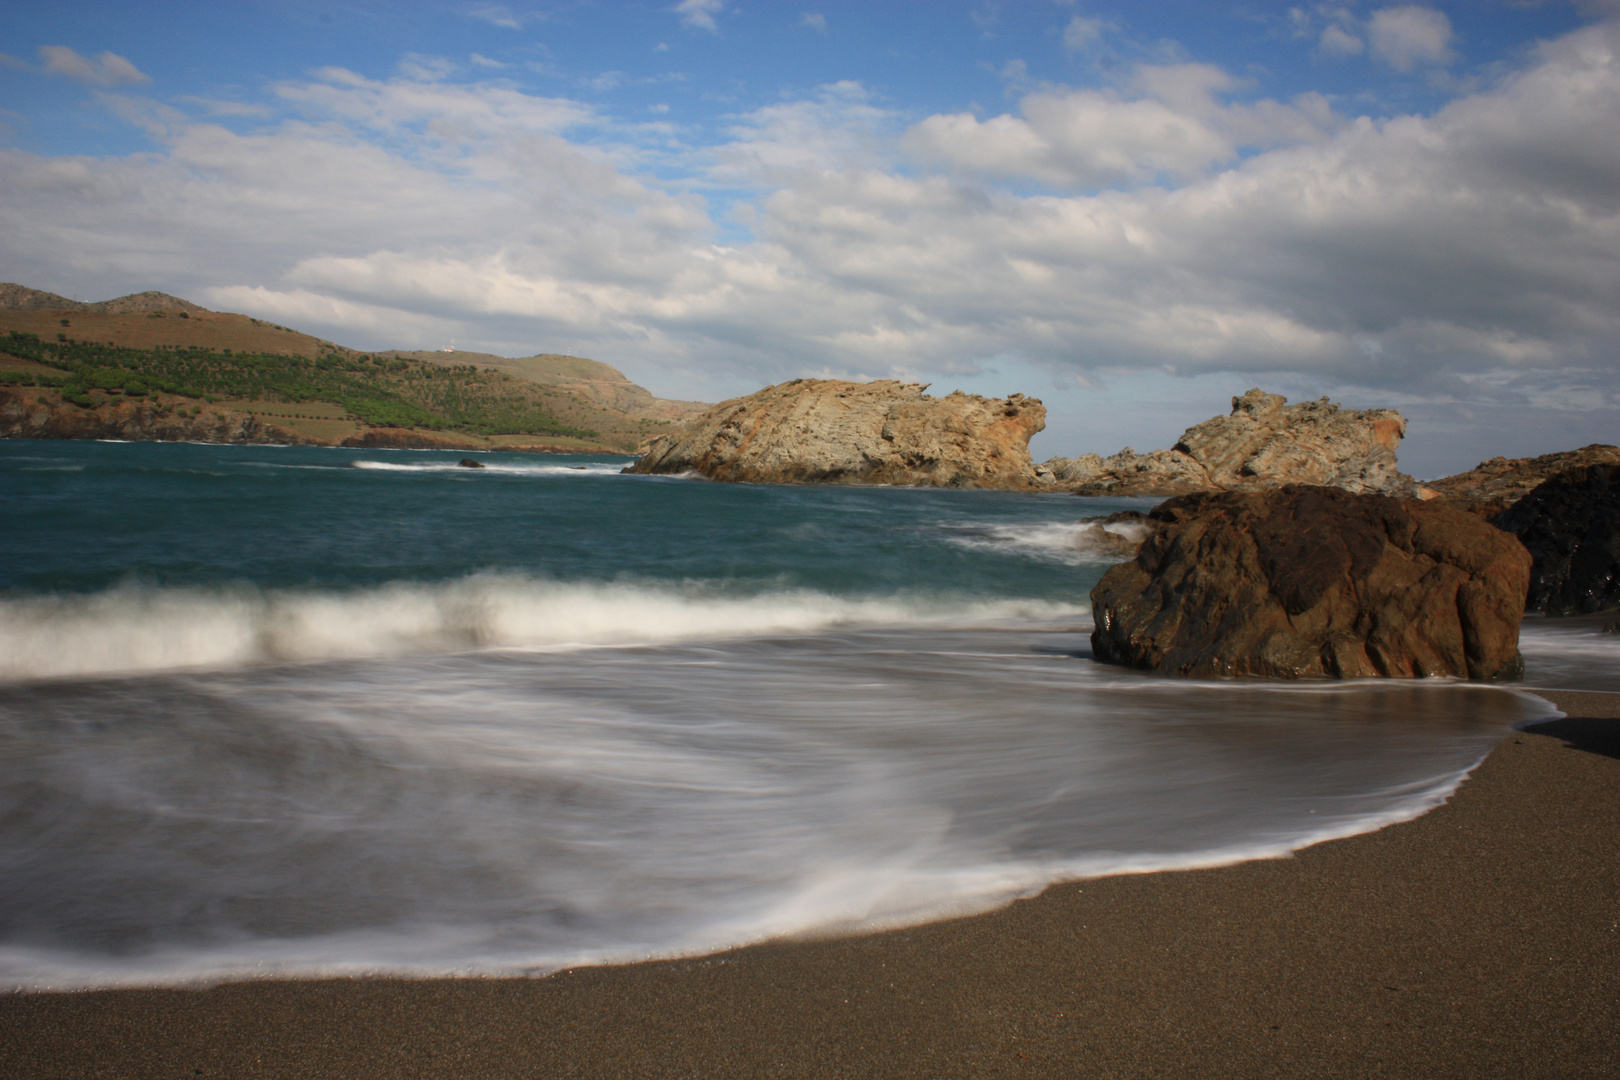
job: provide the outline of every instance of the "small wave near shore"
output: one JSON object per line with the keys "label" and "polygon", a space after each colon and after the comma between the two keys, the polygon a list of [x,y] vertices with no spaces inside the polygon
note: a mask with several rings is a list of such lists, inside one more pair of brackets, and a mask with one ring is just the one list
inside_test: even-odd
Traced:
{"label": "small wave near shore", "polygon": [[0,681],[116,675],[188,669],[230,669],[262,663],[372,658],[498,648],[637,644],[816,632],[833,628],[884,625],[931,625],[1085,618],[1086,606],[1042,600],[966,598],[944,593],[846,597],[801,588],[739,593],[713,586],[620,582],[565,583],[512,573],[491,573],[440,583],[398,583],[355,589],[264,589],[244,584],[220,588],[159,588],[129,585],[86,596],[46,596],[0,600]]}

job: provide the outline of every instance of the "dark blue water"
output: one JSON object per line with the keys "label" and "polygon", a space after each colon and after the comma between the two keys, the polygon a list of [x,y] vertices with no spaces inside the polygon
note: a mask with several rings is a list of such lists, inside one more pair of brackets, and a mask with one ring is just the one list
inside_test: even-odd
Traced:
{"label": "dark blue water", "polygon": [[4,442],[0,457],[0,984],[77,986],[336,972],[495,973],[711,950],[775,935],[896,925],[994,906],[1058,879],[1282,855],[1305,844],[1413,816],[1443,800],[1509,724],[1551,712],[1524,694],[1451,684],[1289,686],[1156,680],[1089,660],[1087,592],[1116,555],[1085,516],[1148,503],[994,492],[730,485],[618,474],[622,460],[482,454],[483,470],[457,468],[458,454],[181,445]]}

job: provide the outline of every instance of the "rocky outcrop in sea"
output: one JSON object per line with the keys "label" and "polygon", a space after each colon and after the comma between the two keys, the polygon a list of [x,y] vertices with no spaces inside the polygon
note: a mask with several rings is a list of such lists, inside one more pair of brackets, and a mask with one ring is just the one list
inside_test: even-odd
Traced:
{"label": "rocky outcrop in sea", "polygon": [[1590,614],[1620,607],[1620,463],[1582,465],[1562,472],[1544,481],[1494,520],[1498,528],[1517,536],[1534,558],[1526,609],[1548,615]]}
{"label": "rocky outcrop in sea", "polygon": [[833,483],[1039,490],[1049,486],[1038,477],[1028,452],[1028,440],[1045,426],[1045,408],[1039,400],[1019,394],[1001,400],[956,392],[938,399],[925,394],[926,385],[886,380],[865,383],[804,379],[769,387],[713,407],[677,433],[657,439],[626,473],[695,473],[715,480],[766,483]]}
{"label": "rocky outcrop in sea", "polygon": [[1325,398],[1290,406],[1285,397],[1255,389],[1232,399],[1232,412],[1188,428],[1172,448],[1139,454],[1129,447],[1108,458],[1090,453],[1078,458],[1055,458],[1040,466],[1054,483],[1086,496],[1170,496],[1210,491],[1275,489],[1289,483],[1330,486],[1353,492],[1406,496],[1417,494],[1414,480],[1396,470],[1396,450],[1407,424],[1397,411],[1385,409],[1345,409]]}
{"label": "rocky outcrop in sea", "polygon": [[1580,449],[1517,459],[1496,457],[1483,462],[1469,471],[1426,483],[1426,487],[1438,495],[1488,520],[1494,519],[1537,487],[1556,475],[1592,465],[1620,465],[1620,447],[1606,444],[1592,444]]}
{"label": "rocky outcrop in sea", "polygon": [[1411,677],[1508,678],[1523,670],[1516,643],[1530,575],[1531,556],[1517,540],[1467,512],[1445,504],[1352,493],[1331,487],[1291,485],[1274,491],[1193,494],[1168,500],[1149,515],[1151,531],[1132,561],[1112,567],[1090,594],[1096,623],[1091,641],[1096,659],[1168,674],[1202,677]]}

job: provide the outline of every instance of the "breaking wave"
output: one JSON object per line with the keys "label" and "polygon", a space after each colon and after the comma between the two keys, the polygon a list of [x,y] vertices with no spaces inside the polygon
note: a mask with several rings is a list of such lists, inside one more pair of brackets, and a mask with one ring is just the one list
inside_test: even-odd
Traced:
{"label": "breaking wave", "polygon": [[86,596],[27,597],[0,601],[0,681],[76,677],[190,669],[229,669],[270,662],[373,658],[482,649],[639,644],[818,632],[834,628],[971,623],[1085,617],[1086,607],[1027,599],[977,600],[950,594],[844,597],[794,588],[743,595],[708,587],[622,583],[567,583],[514,574],[482,574],[442,583],[394,583],[367,589],[333,590],[263,589],[247,585],[218,588],[157,588],[129,585]]}
{"label": "breaking wave", "polygon": [[1079,521],[959,526],[945,526],[951,542],[967,547],[1029,557],[1076,566],[1089,564],[1121,562],[1127,559],[1146,533],[1142,526],[1128,522],[1106,523]]}

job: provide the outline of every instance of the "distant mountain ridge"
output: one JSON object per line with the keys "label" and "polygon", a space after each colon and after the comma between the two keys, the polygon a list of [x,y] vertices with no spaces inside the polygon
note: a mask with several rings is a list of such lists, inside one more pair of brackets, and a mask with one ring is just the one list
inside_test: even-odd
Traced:
{"label": "distant mountain ridge", "polygon": [[150,290],[100,302],[81,302],[52,293],[13,283],[0,283],[0,310],[17,311],[55,310],[104,313],[193,312],[207,312],[207,309],[183,299],[164,293]]}
{"label": "distant mountain ridge", "polygon": [[[466,403],[464,390],[430,390],[464,382],[474,370],[480,398],[505,395],[514,409],[551,418],[535,435],[558,444],[627,452],[709,407],[703,403],[658,399],[609,364],[559,353],[515,358],[461,351],[360,351],[243,314],[215,311],[162,292],[148,291],[99,302],[83,302],[15,283],[0,283],[0,339],[14,333],[28,336],[46,351],[30,359],[38,349],[17,344],[8,352],[0,340],[0,382],[45,379],[31,407],[55,411],[63,372],[49,365],[50,349],[134,349],[147,358],[108,356],[92,361],[81,355],[79,364],[166,370],[176,364],[174,349],[215,355],[204,368],[231,371],[232,386],[247,376],[240,369],[245,355],[279,359],[271,366],[286,367],[285,358],[298,357],[342,370],[410,400],[438,416],[437,424]],[[373,438],[376,424],[335,405],[316,416],[284,394],[269,391],[270,400],[235,400],[238,394],[215,391],[216,409],[276,417],[286,430],[324,443],[347,438]],[[75,422],[57,424],[51,437],[102,437],[71,432],[101,430],[69,410]],[[94,401],[96,410],[113,402],[99,392],[74,396],[76,402]],[[528,436],[503,435],[485,441],[494,449]],[[436,373],[437,377],[427,382],[402,372]],[[590,434],[590,439],[562,438],[565,431]],[[130,431],[116,437],[167,438]],[[468,449],[483,446],[469,433]],[[122,391],[110,385],[107,392],[116,398]],[[97,378],[87,367],[81,380]],[[154,401],[167,393],[153,390]]]}

